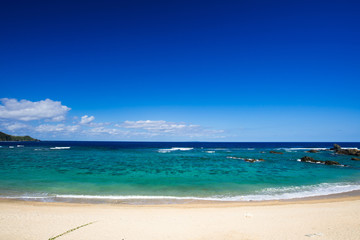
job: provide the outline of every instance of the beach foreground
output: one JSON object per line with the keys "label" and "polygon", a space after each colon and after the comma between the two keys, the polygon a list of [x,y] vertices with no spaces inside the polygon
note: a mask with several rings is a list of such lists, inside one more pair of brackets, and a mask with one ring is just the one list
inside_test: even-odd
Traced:
{"label": "beach foreground", "polygon": [[32,240],[49,239],[76,227],[93,222],[92,224],[80,228],[57,238],[62,240],[71,239],[83,240],[100,239],[145,239],[149,240],[162,239],[272,239],[359,239],[360,233],[360,197],[350,197],[348,198],[285,202],[270,202],[195,204],[142,206],[122,205],[92,204],[43,203],[37,202],[14,201],[0,200],[0,239],[25,239]]}

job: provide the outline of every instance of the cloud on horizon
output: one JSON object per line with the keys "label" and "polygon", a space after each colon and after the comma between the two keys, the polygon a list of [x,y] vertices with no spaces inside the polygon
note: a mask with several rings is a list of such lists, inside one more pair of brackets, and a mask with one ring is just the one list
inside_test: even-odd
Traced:
{"label": "cloud on horizon", "polygon": [[10,131],[13,131],[21,129],[30,129],[31,127],[32,126],[23,123],[15,122],[13,123],[7,122],[3,123],[2,126],[6,129]]}
{"label": "cloud on horizon", "polygon": [[38,132],[44,133],[49,132],[53,132],[51,133],[58,132],[63,133],[65,134],[77,132],[80,128],[80,126],[78,125],[72,125],[58,124],[54,125],[50,124],[44,124],[37,126],[34,130]]}
{"label": "cloud on horizon", "polygon": [[126,121],[122,124],[121,125],[117,125],[115,126],[131,129],[142,129],[150,131],[159,132],[172,132],[181,129],[189,128],[198,127],[197,125],[188,125],[184,123],[179,123],[169,122],[162,120],[155,121],[149,120],[141,120],[137,121]]}
{"label": "cloud on horizon", "polygon": [[155,120],[157,121],[149,120],[141,120],[137,121],[126,121],[122,124],[116,124],[115,126],[124,128],[129,129],[135,129],[139,131],[144,131],[154,136],[166,135],[173,136],[183,136],[192,138],[197,137],[211,137],[222,138],[222,136],[218,135],[224,132],[223,130],[214,130],[203,127],[199,125],[189,124],[182,122],[170,122],[163,120]]}
{"label": "cloud on horizon", "polygon": [[[67,120],[66,115],[72,108],[62,105],[60,101],[55,101],[47,99],[36,102],[6,98],[2,98],[0,106],[0,130],[4,130],[9,131],[13,134],[27,134],[35,137],[47,139],[59,139],[68,138],[71,133],[78,139],[84,139],[88,140],[102,138],[100,139],[123,140],[129,139],[133,140],[150,139],[154,138],[161,139],[176,139],[180,137],[181,139],[212,138],[223,138],[224,130],[216,130],[189,123],[181,122],[171,122],[163,120],[145,120],[131,121],[127,120],[119,123],[101,122],[94,122],[95,116],[83,115],[82,117],[74,116],[70,119],[76,119],[76,121]],[[61,123],[51,123],[49,122],[63,122]]]}
{"label": "cloud on horizon", "polygon": [[26,121],[38,120],[57,121],[61,121],[65,120],[66,113],[72,109],[68,107],[63,105],[62,105],[60,101],[55,101],[48,99],[43,100],[34,102],[27,100],[22,100],[18,101],[17,99],[2,98],[0,101],[0,119],[4,119]]}

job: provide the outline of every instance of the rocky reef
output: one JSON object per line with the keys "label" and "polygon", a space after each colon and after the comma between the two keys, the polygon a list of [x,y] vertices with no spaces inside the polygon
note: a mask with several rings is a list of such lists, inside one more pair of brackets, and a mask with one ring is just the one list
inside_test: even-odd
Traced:
{"label": "rocky reef", "polygon": [[332,165],[342,165],[338,162],[334,161],[327,161],[315,160],[314,158],[306,156],[305,156],[300,159],[301,162],[315,163],[319,164]]}
{"label": "rocky reef", "polygon": [[318,153],[320,151],[316,150],[312,150],[314,149],[307,151],[305,152],[312,153]]}
{"label": "rocky reef", "polygon": [[269,153],[276,154],[284,154],[281,152],[273,151],[269,151]]}
{"label": "rocky reef", "polygon": [[346,149],[340,148],[342,147],[337,144],[334,144],[334,147],[329,149],[332,150],[337,154],[350,155],[356,156],[360,156],[360,150],[353,148],[355,149]]}

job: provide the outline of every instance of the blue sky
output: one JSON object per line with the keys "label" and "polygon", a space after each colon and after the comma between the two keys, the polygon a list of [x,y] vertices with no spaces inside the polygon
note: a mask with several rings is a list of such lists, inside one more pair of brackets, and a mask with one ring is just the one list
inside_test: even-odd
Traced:
{"label": "blue sky", "polygon": [[359,141],[360,131],[360,4],[356,1],[34,1],[4,1],[0,10],[1,31],[0,44],[0,99],[0,130],[15,135],[27,134],[46,140],[122,140],[171,141]]}

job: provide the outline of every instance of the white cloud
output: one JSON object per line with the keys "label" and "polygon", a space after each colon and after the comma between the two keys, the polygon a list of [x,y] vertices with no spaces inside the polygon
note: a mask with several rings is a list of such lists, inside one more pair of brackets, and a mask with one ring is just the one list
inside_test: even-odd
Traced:
{"label": "white cloud", "polygon": [[81,117],[80,125],[81,124],[88,124],[94,120],[95,118],[96,117],[92,116],[85,115]]}
{"label": "white cloud", "polygon": [[205,128],[198,125],[182,123],[170,122],[162,120],[152,121],[154,120],[140,120],[138,121],[126,121],[122,124],[117,124],[114,126],[129,129],[134,129],[134,131],[131,131],[131,134],[138,135],[142,132],[143,135],[150,134],[151,132],[151,136],[156,136],[160,135],[167,136],[184,136],[193,138],[194,137],[204,137],[219,138],[223,137],[218,134],[225,132],[222,130],[214,130]]}
{"label": "white cloud", "polygon": [[183,123],[177,123],[169,122],[162,120],[155,121],[149,120],[141,120],[137,121],[126,121],[121,125],[117,125],[117,126],[126,128],[131,129],[131,128],[136,129],[144,129],[149,131],[153,131],[170,132],[176,130],[187,128],[198,127],[195,125],[187,125]]}
{"label": "white cloud", "polygon": [[116,138],[131,139],[138,137],[143,138],[150,138],[161,135],[162,134],[149,132],[141,131],[132,131],[115,128],[100,127],[96,127],[88,130],[84,130],[82,133],[85,135],[108,135],[116,137]]}
{"label": "white cloud", "polygon": [[2,98],[0,101],[3,104],[0,104],[0,118],[6,119],[26,121],[36,120],[40,120],[61,121],[65,119],[65,114],[71,109],[66,106],[62,105],[60,101],[55,101],[48,99],[43,100],[36,102],[26,100],[22,100],[18,101],[17,99]]}
{"label": "white cloud", "polygon": [[21,129],[29,129],[32,127],[30,126],[29,125],[17,122],[14,123],[5,123],[1,125],[7,130],[12,131],[13,131]]}
{"label": "white cloud", "polygon": [[69,125],[61,124],[53,125],[47,124],[43,124],[38,126],[35,128],[35,131],[43,133],[50,132],[67,133],[73,133],[79,130],[80,126],[78,125]]}
{"label": "white cloud", "polygon": [[[60,124],[52,123],[48,121],[63,121],[70,108],[61,104],[61,102],[48,99],[40,101],[34,102],[27,100],[22,100],[3,98],[0,101],[0,128],[13,132],[22,132],[30,135],[35,134],[40,134],[41,136],[54,138],[61,137],[71,138],[71,136],[91,139],[95,137],[98,138],[119,140],[124,139],[132,139],[136,140],[147,139],[199,139],[222,138],[223,130],[216,130],[193,124],[181,122],[173,122],[162,120],[149,120],[125,121],[120,124],[116,124],[109,122],[102,122],[98,123],[92,122],[95,120],[95,116],[84,115],[80,118],[74,117]],[[34,121],[26,124],[20,121]]]}
{"label": "white cloud", "polygon": [[112,135],[118,135],[124,132],[120,131],[122,130],[112,128],[98,127],[94,128],[93,128],[87,131],[84,131],[84,133],[96,134],[100,134],[104,133]]}

